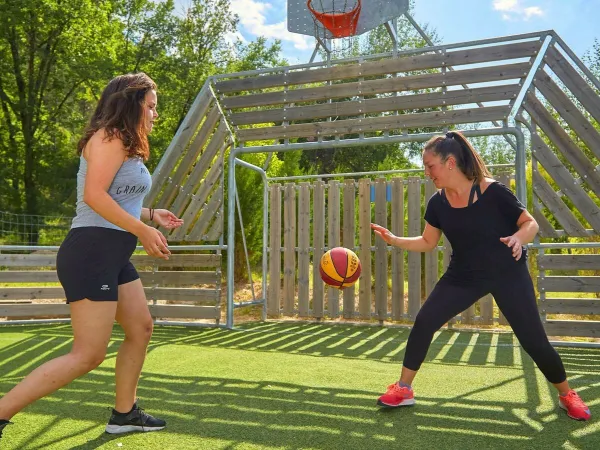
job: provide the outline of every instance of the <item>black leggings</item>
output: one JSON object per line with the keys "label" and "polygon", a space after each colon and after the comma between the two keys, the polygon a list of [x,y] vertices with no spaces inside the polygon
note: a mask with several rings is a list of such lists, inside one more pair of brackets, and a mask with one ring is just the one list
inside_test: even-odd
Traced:
{"label": "black leggings", "polygon": [[509,271],[485,280],[472,278],[468,284],[447,274],[441,278],[422,307],[417,316],[408,340],[403,365],[410,370],[418,370],[425,358],[434,334],[438,330],[448,321],[472,305],[480,298],[490,293],[512,328],[522,347],[531,357],[549,382],[560,383],[566,380],[566,373],[560,357],[548,340],[539,315],[532,281],[525,264],[517,264]]}

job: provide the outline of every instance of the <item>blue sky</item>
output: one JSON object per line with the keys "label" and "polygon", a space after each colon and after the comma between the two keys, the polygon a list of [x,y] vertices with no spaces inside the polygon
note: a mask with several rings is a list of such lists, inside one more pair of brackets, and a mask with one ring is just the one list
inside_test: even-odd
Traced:
{"label": "blue sky", "polygon": [[[414,18],[421,25],[427,24],[436,30],[444,43],[451,43],[546,30],[554,29],[573,50],[580,57],[591,50],[595,39],[600,39],[600,27],[598,23],[600,16],[600,0],[416,0],[415,5]],[[287,0],[231,0],[232,8],[240,17],[239,36],[247,41],[253,40],[262,35],[270,39],[281,38],[285,57],[291,64],[308,62],[314,46],[314,41],[309,37],[287,32],[286,18]],[[180,5],[185,5],[189,0],[175,0]],[[364,9],[370,0],[363,0]]]}

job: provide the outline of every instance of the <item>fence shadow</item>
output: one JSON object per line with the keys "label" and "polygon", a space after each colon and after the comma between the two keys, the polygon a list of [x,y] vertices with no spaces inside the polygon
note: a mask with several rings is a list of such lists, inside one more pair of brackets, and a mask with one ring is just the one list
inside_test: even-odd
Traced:
{"label": "fence shadow", "polygon": [[[386,373],[397,374],[408,330],[330,325],[261,323],[237,331],[157,327],[148,358],[155,362],[166,351],[175,358],[179,348],[184,359],[187,352],[211,352],[234,349],[251,358],[260,358],[265,378],[259,381],[244,377],[244,358],[220,376],[204,376],[207,367],[197,366],[198,375],[178,374],[177,364],[157,372],[145,370],[138,394],[144,408],[165,418],[169,424],[167,431],[139,437],[118,437],[147,448],[170,448],[172,434],[186,439],[180,448],[200,448],[198,443],[221,443],[216,448],[241,448],[245,446],[294,449],[386,449],[399,446],[411,448],[559,448],[567,441],[577,448],[595,448],[600,441],[600,428],[571,420],[557,411],[553,392],[529,358],[514,342],[511,334],[501,335],[443,332],[436,339],[429,352],[427,372],[434,373],[448,385],[423,389],[416,406],[391,410],[380,410],[374,405],[380,391],[354,387],[323,385],[322,380],[288,384],[268,374],[277,372],[269,358],[272,353],[315,358],[315,362],[339,358],[339,371],[353,360],[380,360]],[[102,433],[114,398],[114,371],[104,365],[54,394],[31,405],[6,432],[10,444],[3,448],[36,450],[50,448],[93,449],[112,442],[116,437]],[[70,326],[0,327],[0,340],[8,341],[12,332],[24,337],[0,349],[0,392],[6,392],[24,375],[41,362],[67,352],[70,345]],[[600,403],[600,352],[593,349],[570,349],[559,349],[573,383],[594,404]],[[460,365],[508,371],[502,380],[479,382],[465,369],[463,379],[453,379]],[[122,333],[117,329],[109,347],[108,364],[112,364]],[[523,398],[516,401],[501,395],[516,384],[522,385]],[[362,375],[367,381],[371,374],[366,371]],[[386,369],[386,362],[398,366]]]}

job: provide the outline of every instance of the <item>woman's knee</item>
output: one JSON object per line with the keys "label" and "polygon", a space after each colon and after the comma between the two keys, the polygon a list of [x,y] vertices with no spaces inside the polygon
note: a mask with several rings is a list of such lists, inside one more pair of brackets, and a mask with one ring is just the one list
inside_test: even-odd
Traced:
{"label": "woman's knee", "polygon": [[106,356],[106,349],[91,349],[73,349],[71,352],[71,356],[75,359],[75,364],[81,372],[86,373],[98,367],[104,360]]}
{"label": "woman's knee", "polygon": [[151,316],[136,323],[134,326],[130,326],[125,329],[125,338],[128,340],[137,342],[141,344],[147,345],[149,342],[153,333],[153,326],[154,324]]}

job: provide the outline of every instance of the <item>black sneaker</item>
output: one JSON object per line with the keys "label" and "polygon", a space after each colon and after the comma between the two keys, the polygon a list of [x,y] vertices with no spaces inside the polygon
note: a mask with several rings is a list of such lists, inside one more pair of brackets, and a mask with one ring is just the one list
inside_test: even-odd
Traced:
{"label": "black sneaker", "polygon": [[120,413],[113,409],[111,417],[106,427],[106,433],[114,434],[118,434],[130,432],[146,432],[162,430],[166,426],[166,422],[164,420],[158,419],[146,413],[135,403],[131,411],[126,414]]}
{"label": "black sneaker", "polygon": [[7,425],[12,424],[12,422],[6,420],[0,419],[0,439],[2,438],[2,434],[4,429]]}

